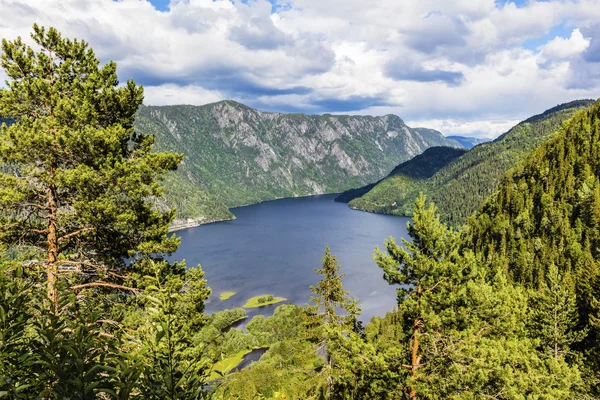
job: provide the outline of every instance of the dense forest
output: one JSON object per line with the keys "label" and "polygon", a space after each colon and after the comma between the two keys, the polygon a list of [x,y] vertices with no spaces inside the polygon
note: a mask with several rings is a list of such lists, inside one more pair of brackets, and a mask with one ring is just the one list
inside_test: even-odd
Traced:
{"label": "dense forest", "polygon": [[[243,331],[231,325],[247,316],[243,308],[205,315],[204,303],[212,293],[200,267],[167,260],[180,241],[167,231],[176,211],[157,206],[156,198],[164,195],[164,177],[182,162],[181,154],[153,150],[154,137],[135,130],[133,121],[143,98],[143,88],[131,81],[119,86],[114,63],[101,64],[85,42],[63,38],[56,30],[34,26],[32,38],[42,50],[34,51],[21,40],[3,41],[0,62],[10,81],[0,92],[0,116],[15,119],[10,126],[3,124],[0,136],[0,158],[4,167],[0,175],[0,397],[15,399],[476,399],[592,399],[600,397],[599,334],[600,274],[598,270],[600,209],[600,102],[575,114],[553,137],[506,174],[497,190],[460,232],[444,224],[435,205],[421,193],[414,203],[407,237],[400,244],[391,238],[375,251],[373,268],[397,289],[397,308],[363,325],[358,302],[343,287],[344,276],[337,258],[326,247],[321,266],[315,266],[315,283],[307,306],[281,304],[270,317],[254,316]],[[259,349],[264,352],[260,360],[241,370],[234,369],[246,354]]]}
{"label": "dense forest", "polygon": [[520,123],[494,141],[481,144],[442,168],[430,178],[406,181],[392,176],[385,179],[363,196],[350,201],[349,205],[353,208],[383,213],[402,215],[410,215],[413,202],[421,192],[427,193],[438,206],[443,220],[454,226],[462,225],[483,200],[493,192],[505,172],[555,133],[557,129],[577,111],[593,104],[592,100],[579,100],[555,107]]}
{"label": "dense forest", "polygon": [[[466,150],[457,148],[445,147],[436,146],[428,149],[421,154],[397,166],[391,171],[387,177],[375,183],[364,186],[363,187],[346,191],[337,196],[335,200],[341,202],[349,202],[355,199],[351,205],[352,208],[363,209],[368,206],[370,199],[375,197],[380,198],[397,198],[409,195],[417,188],[424,190],[424,184],[427,179],[432,177],[437,172],[455,159],[465,154]],[[411,213],[413,204],[406,204],[407,209],[405,213]],[[398,206],[390,202],[390,207],[396,207]],[[404,191],[409,189],[409,193]]]}

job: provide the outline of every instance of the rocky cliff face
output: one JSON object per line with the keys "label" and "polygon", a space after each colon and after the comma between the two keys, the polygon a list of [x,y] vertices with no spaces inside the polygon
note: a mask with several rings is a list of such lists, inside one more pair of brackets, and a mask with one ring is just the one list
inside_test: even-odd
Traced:
{"label": "rocky cliff face", "polygon": [[[156,135],[158,149],[185,153],[185,160],[177,174],[177,179],[167,180],[168,195],[185,196],[185,192],[201,191],[229,207],[243,205],[276,198],[338,192],[378,180],[387,174],[394,166],[419,154],[429,147],[444,145],[457,146],[456,142],[447,140],[438,131],[410,129],[398,116],[388,115],[384,117],[287,114],[261,112],[230,100],[203,106],[187,106],[141,107],[136,124],[140,132]],[[176,198],[174,203],[183,204],[184,200]],[[191,215],[182,209],[181,214],[187,217]]]}

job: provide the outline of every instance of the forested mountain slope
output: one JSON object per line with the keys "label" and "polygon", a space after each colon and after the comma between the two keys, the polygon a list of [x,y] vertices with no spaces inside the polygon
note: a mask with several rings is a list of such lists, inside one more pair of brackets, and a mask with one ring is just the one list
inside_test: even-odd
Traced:
{"label": "forested mountain slope", "polygon": [[549,265],[554,264],[570,271],[580,271],[584,264],[600,258],[600,101],[590,109],[579,112],[553,139],[539,147],[524,160],[508,172],[493,195],[483,203],[478,213],[470,218],[467,231],[471,245],[488,259],[500,261],[511,277],[520,282],[535,285],[543,278]]}
{"label": "forested mountain slope", "polygon": [[[370,184],[357,189],[350,189],[340,194],[335,200],[341,202],[348,202],[354,199],[369,193],[365,198],[372,196],[386,197],[386,191],[391,190],[392,196],[395,195],[398,188],[407,187],[415,187],[429,178],[439,170],[453,160],[465,154],[466,150],[457,148],[436,146],[428,149],[421,154],[399,165],[385,178],[375,183]],[[378,188],[370,192],[376,186]],[[409,205],[411,210],[413,205]]]}
{"label": "forested mountain slope", "polygon": [[[563,277],[566,288],[576,294],[578,315],[572,317],[587,336],[575,347],[587,356],[587,375],[585,379],[594,389],[596,395],[600,395],[600,377],[597,373],[600,367],[600,350],[597,345],[600,334],[600,269],[598,263],[600,259],[600,101],[589,109],[578,112],[561,130],[557,136],[534,151],[524,160],[507,173],[496,192],[482,206],[479,212],[470,218],[464,234],[466,247],[471,248],[484,260],[497,268],[503,269],[512,280],[538,290],[544,290],[546,282],[553,280],[553,270],[557,269]],[[554,304],[560,305],[565,300],[557,298]]]}
{"label": "forested mountain slope", "polygon": [[[219,218],[209,214],[213,211],[223,216],[224,206],[233,207],[278,198],[337,192],[380,179],[396,165],[421,153],[430,146],[449,145],[459,146],[457,142],[449,141],[435,130],[409,128],[398,116],[388,115],[383,117],[286,114],[262,112],[232,101],[224,101],[203,106],[180,105],[159,107],[155,106],[141,107],[137,115],[136,126],[139,132],[156,135],[156,147],[160,150],[172,150],[185,154],[185,160],[176,173],[177,177],[170,177],[166,180],[168,201],[180,207],[180,216],[196,218],[199,211],[208,219]],[[209,206],[193,199],[208,199]]]}
{"label": "forested mountain slope", "polygon": [[[365,195],[350,202],[352,208],[376,212],[403,215],[409,215],[411,206],[420,191],[425,192],[436,204],[443,219],[453,225],[460,225],[474,212],[482,201],[494,191],[504,173],[531,151],[551,137],[564,121],[573,116],[576,111],[594,104],[592,100],[580,100],[557,106],[520,123],[492,142],[482,143],[447,165],[426,181],[396,181],[397,184],[382,182]],[[382,191],[377,186],[385,184],[389,186]]]}

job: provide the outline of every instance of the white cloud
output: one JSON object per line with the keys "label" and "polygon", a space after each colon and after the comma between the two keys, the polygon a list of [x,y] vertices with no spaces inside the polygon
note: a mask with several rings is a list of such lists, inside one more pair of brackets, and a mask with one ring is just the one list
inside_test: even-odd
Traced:
{"label": "white cloud", "polygon": [[409,126],[418,127],[426,127],[440,131],[447,136],[452,135],[456,135],[489,139],[494,138],[508,131],[520,121],[518,120],[493,120],[473,121],[445,120],[434,119],[430,120],[412,121],[407,122]]}
{"label": "white cloud", "polygon": [[217,91],[210,91],[195,85],[181,86],[173,84],[165,84],[158,86],[150,86],[144,88],[145,99],[144,103],[154,105],[174,105],[178,104],[201,105],[220,101],[226,99],[223,95]]}
{"label": "white cloud", "polygon": [[[598,57],[591,50],[599,48],[600,0],[565,0],[531,1],[519,7],[512,3],[497,6],[495,0],[459,0],[442,2],[435,0],[282,0],[274,10],[268,0],[172,0],[170,12],[158,12],[146,0],[0,0],[0,15],[9,15],[0,22],[0,37],[11,39],[19,35],[27,38],[33,22],[56,27],[68,36],[88,40],[102,60],[116,60],[121,80],[132,78],[146,86],[146,104],[199,104],[230,98],[264,109],[313,113],[326,112],[373,114],[395,113],[410,121],[428,122],[464,133],[498,134],[499,121],[517,121],[563,102],[584,97],[600,97],[600,79]],[[548,35],[559,23],[573,30],[569,38],[554,38],[535,51],[522,48],[523,41]]]}
{"label": "white cloud", "polygon": [[569,38],[556,37],[544,45],[540,47],[541,53],[544,58],[552,60],[560,60],[570,58],[580,54],[590,45],[590,38],[585,38],[579,29],[574,29]]}

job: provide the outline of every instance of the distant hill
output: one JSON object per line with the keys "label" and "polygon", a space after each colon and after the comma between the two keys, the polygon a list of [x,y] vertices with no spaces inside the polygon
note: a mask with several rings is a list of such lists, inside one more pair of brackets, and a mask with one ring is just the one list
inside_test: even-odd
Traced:
{"label": "distant hill", "polygon": [[497,186],[505,172],[526,156],[531,151],[550,138],[564,122],[570,118],[579,110],[593,105],[593,100],[580,100],[555,107],[520,123],[494,141],[481,144],[446,165],[426,180],[398,180],[390,181],[386,179],[376,185],[366,194],[351,201],[348,205],[353,208],[375,212],[402,215],[410,215],[413,203],[419,192],[424,192],[436,203],[443,219],[453,225],[463,224],[485,198],[490,195]]}
{"label": "distant hill", "polygon": [[[397,199],[400,192],[406,188],[413,190],[425,183],[427,179],[449,163],[467,152],[467,149],[448,147],[433,147],[428,149],[423,153],[406,162],[399,165],[385,178],[373,184],[367,185],[361,188],[349,190],[340,194],[335,200],[339,202],[351,202],[351,208],[369,211],[374,211],[366,208],[374,198],[385,204],[386,207],[397,208]],[[408,204],[407,214],[412,208],[412,204]],[[403,193],[404,196],[410,193]]]}
{"label": "distant hill", "polygon": [[432,146],[458,146],[458,142],[450,141],[437,131],[409,128],[399,116],[389,115],[380,117],[360,116],[285,114],[259,111],[232,101],[224,101],[203,106],[178,105],[174,106],[142,106],[137,114],[136,127],[140,132],[156,135],[156,149],[180,152],[186,156],[179,170],[166,179],[166,206],[177,206],[179,218],[201,218],[206,221],[224,218],[227,207],[234,207],[279,198],[338,192],[379,180],[397,165],[412,158]]}
{"label": "distant hill", "polygon": [[467,149],[471,149],[479,144],[491,141],[493,139],[482,139],[471,137],[459,136],[454,135],[450,136],[446,136],[447,139],[456,141],[457,142],[463,147]]}

